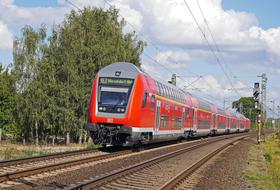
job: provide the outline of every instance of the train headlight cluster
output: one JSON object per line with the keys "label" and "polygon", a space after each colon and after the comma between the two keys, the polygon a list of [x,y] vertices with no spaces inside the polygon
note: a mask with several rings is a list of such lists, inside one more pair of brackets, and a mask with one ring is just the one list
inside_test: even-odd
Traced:
{"label": "train headlight cluster", "polygon": [[127,110],[123,107],[118,107],[116,108],[112,107],[98,106],[98,111],[101,112],[116,113],[123,113]]}
{"label": "train headlight cluster", "polygon": [[100,111],[106,111],[106,107],[101,106],[97,109]]}
{"label": "train headlight cluster", "polygon": [[125,112],[125,108],[117,108],[117,112],[121,113]]}

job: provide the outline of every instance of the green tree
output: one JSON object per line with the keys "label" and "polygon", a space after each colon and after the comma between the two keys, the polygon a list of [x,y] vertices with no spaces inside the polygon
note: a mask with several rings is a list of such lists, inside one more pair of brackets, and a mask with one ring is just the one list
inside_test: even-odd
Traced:
{"label": "green tree", "polygon": [[42,113],[45,101],[45,94],[41,87],[45,83],[41,80],[40,71],[40,66],[44,48],[46,48],[46,28],[42,25],[37,32],[30,26],[25,26],[23,29],[23,34],[21,38],[17,38],[14,42],[14,46],[13,53],[14,63],[12,72],[15,77],[16,81],[16,89],[18,93],[17,105],[16,110],[16,120],[18,125],[22,128],[23,136],[28,139],[35,140],[36,144],[40,143],[39,142],[39,130],[42,130],[43,126],[41,125],[44,119],[42,116]]}
{"label": "green tree", "polygon": [[240,112],[240,106],[242,106],[242,114],[245,114],[243,115],[251,120],[251,126],[254,127],[255,125],[255,121],[258,113],[254,106],[254,101],[253,97],[241,97],[239,100],[235,101],[232,103],[232,107],[237,109],[238,112]]}
{"label": "green tree", "polygon": [[8,68],[4,69],[1,62],[0,65],[0,128],[1,132],[0,137],[0,142],[2,138],[2,135],[7,136],[8,136],[13,139],[15,139],[19,132],[19,131],[16,126],[15,123],[13,116],[13,108],[15,105],[16,94],[15,93],[15,87],[14,83],[13,78],[10,73]]}
{"label": "green tree", "polygon": [[123,20],[119,21],[119,14],[117,9],[111,8],[108,10],[87,7],[80,11],[71,11],[66,17],[61,25],[53,26],[50,36],[46,36],[46,28],[42,25],[37,32],[32,27],[28,26],[24,27],[22,31],[22,36],[14,41],[14,61],[12,72],[15,79],[15,84],[17,97],[17,103],[14,109],[16,125],[20,128],[25,140],[34,141],[38,144],[39,140],[45,141],[51,136],[53,143],[56,137],[60,136],[66,137],[66,143],[70,143],[70,138],[76,142],[85,133],[82,126],[85,126],[87,115],[87,110],[91,89],[92,81],[99,69],[114,62],[121,61],[131,62],[138,66],[140,65],[140,56],[145,45],[142,41],[137,40],[135,33],[124,33],[125,22]]}
{"label": "green tree", "polygon": [[77,134],[82,135],[80,130],[86,121],[87,107],[90,95],[92,80],[100,68],[117,61],[124,61],[131,62],[139,66],[140,64],[140,55],[143,51],[144,45],[143,41],[138,41],[134,33],[123,34],[125,23],[124,21],[119,22],[118,10],[112,8],[106,11],[96,8],[84,8],[81,12],[71,11],[62,24],[53,30],[52,36],[50,37],[49,56],[56,70],[55,80],[57,84],[59,96],[56,100],[57,105],[61,108],[58,115],[59,126],[67,138],[67,144],[69,141],[69,136],[72,132],[72,137]]}

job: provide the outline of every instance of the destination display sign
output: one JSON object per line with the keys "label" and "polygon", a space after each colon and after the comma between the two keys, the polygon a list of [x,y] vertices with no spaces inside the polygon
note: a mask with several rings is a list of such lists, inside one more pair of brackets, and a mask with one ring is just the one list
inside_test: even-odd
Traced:
{"label": "destination display sign", "polygon": [[132,85],[134,80],[132,79],[115,78],[107,78],[103,77],[99,79],[99,84],[104,85],[115,85],[126,86],[130,86]]}

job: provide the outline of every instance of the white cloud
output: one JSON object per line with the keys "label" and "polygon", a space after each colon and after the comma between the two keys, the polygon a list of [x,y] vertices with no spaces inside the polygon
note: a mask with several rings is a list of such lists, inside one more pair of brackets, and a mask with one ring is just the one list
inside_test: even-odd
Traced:
{"label": "white cloud", "polygon": [[43,23],[47,25],[51,25],[55,23],[57,24],[61,22],[63,20],[65,13],[67,13],[70,9],[66,7],[22,7],[16,6],[13,0],[1,0],[0,3],[0,16],[1,20],[7,24],[8,26],[15,27],[21,27],[27,24],[33,26],[37,26]]}
{"label": "white cloud", "polygon": [[190,56],[187,52],[181,51],[163,51],[165,52],[160,52],[155,56],[155,60],[169,68],[176,69],[185,68],[186,66],[186,62],[190,61],[191,60]]}
{"label": "white cloud", "polygon": [[[179,87],[193,94],[203,98],[219,105],[221,105],[223,100],[225,100],[229,101],[229,98],[232,101],[239,99],[240,95],[243,96],[251,96],[251,92],[252,90],[245,84],[239,81],[236,81],[233,86],[228,82],[230,81],[219,80],[216,76],[212,75],[206,75],[202,77],[204,78],[194,77],[186,77],[185,76],[183,80],[178,80],[177,82]],[[235,89],[239,92],[237,94],[234,89]]]}
{"label": "white cloud", "polygon": [[[193,67],[206,66],[202,64],[213,63],[217,63],[214,56],[209,50],[187,8],[182,0],[159,0],[155,1],[147,0],[136,1],[130,0],[109,0],[108,2],[120,9],[120,14],[130,23],[126,26],[125,31],[136,30],[136,34],[143,40],[148,42],[148,47],[152,46],[150,42],[159,45],[161,50],[153,55],[147,52],[152,57],[170,69],[180,70],[184,74],[189,68],[194,71]],[[236,70],[247,71],[256,74],[266,71],[280,74],[280,27],[265,29],[261,28],[255,15],[251,13],[232,10],[224,10],[222,6],[222,0],[198,0],[214,36],[216,41],[219,46],[224,59],[228,64],[234,66]],[[13,0],[0,0],[0,48],[11,48],[12,41],[11,29],[16,27],[18,32],[23,25],[28,24],[37,26],[44,22],[48,27],[54,23],[58,23],[62,21],[65,14],[71,9],[76,9],[64,0],[57,0],[63,6],[57,7],[35,7],[29,8],[16,6]],[[195,69],[201,74],[208,74],[194,84],[198,88],[204,88],[199,93],[221,98],[233,94],[226,89],[232,87],[222,74],[221,69],[211,64],[212,70],[204,68]],[[209,41],[213,44],[211,37],[207,29],[197,4],[195,0],[187,0],[188,4]],[[108,9],[110,7],[102,0],[77,0],[72,2],[80,8],[84,6],[94,6]],[[164,69],[160,70],[158,65],[154,66],[144,63],[143,68],[150,73],[165,79],[167,78]],[[234,87],[243,88],[245,84],[234,81]],[[3,39],[8,39],[9,43],[3,43]],[[192,82],[195,78],[186,78]]]}
{"label": "white cloud", "polygon": [[[280,28],[273,28],[266,30],[260,28],[258,20],[254,14],[250,13],[231,10],[224,10],[222,6],[221,0],[200,0],[200,5],[211,29],[216,41],[225,57],[228,57],[230,63],[234,62],[239,63],[246,62],[263,64],[265,62],[268,64],[279,64],[280,48],[279,40]],[[196,51],[197,58],[201,58],[198,52],[203,53],[206,61],[211,56],[213,60],[213,55],[209,52],[208,47],[183,1],[179,0],[153,1],[148,0],[136,1],[121,0],[117,1],[113,0],[109,2],[119,8],[121,13],[131,12],[131,14],[124,14],[125,19],[136,26],[138,33],[142,34],[150,41],[173,48],[182,48]],[[187,0],[189,5],[198,22],[211,44],[213,44],[211,37],[207,29],[196,1]],[[239,61],[241,56],[244,61]]]}
{"label": "white cloud", "polygon": [[2,22],[1,21],[0,19],[0,50],[3,49],[11,49],[13,44],[13,38],[11,33],[8,29],[7,25]]}

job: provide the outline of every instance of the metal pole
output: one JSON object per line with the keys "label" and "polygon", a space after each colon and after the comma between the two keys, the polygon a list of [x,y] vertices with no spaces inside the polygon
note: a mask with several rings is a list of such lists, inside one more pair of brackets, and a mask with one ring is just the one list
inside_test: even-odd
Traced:
{"label": "metal pole", "polygon": [[278,120],[278,128],[280,128],[280,106],[277,106],[278,114],[278,118],[277,116]]}
{"label": "metal pole", "polygon": [[272,125],[274,126],[272,126],[275,131],[275,100],[270,101],[273,103],[273,111],[272,116],[273,120],[272,118]]}
{"label": "metal pole", "polygon": [[262,79],[261,94],[262,94],[261,99],[261,105],[262,121],[265,128],[266,125],[267,118],[266,115],[267,114],[266,107],[266,90],[267,82],[267,78],[265,73],[262,73],[261,77]]}

